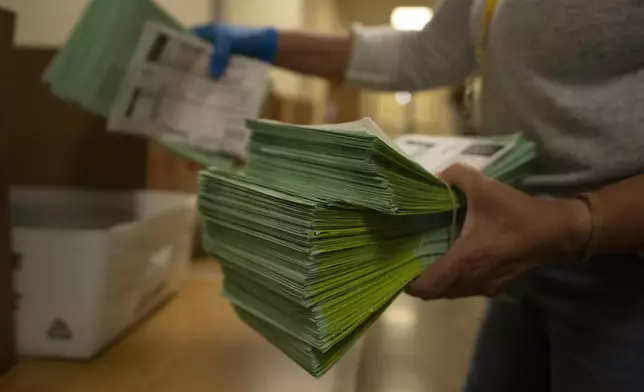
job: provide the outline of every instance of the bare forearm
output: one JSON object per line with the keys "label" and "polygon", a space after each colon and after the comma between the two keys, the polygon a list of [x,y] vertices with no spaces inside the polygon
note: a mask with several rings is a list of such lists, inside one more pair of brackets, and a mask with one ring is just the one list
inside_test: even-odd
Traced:
{"label": "bare forearm", "polygon": [[278,51],[275,61],[275,65],[293,71],[304,74],[321,77],[336,82],[343,81],[345,71],[348,65],[351,51],[352,41],[350,35],[332,35],[303,32],[280,32],[278,43]]}

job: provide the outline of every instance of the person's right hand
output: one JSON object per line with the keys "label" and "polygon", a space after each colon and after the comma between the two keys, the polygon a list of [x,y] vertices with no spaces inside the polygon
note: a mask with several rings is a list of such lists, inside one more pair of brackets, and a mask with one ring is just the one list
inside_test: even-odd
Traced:
{"label": "person's right hand", "polygon": [[269,63],[273,63],[277,52],[278,34],[277,30],[273,28],[246,28],[215,23],[208,24],[195,27],[193,31],[196,35],[214,44],[215,50],[211,59],[210,68],[211,75],[216,79],[223,75],[227,67],[230,55],[236,54],[254,58]]}
{"label": "person's right hand", "polygon": [[466,218],[459,236],[445,255],[432,264],[423,275],[410,284],[407,291],[410,295],[426,300],[462,298],[481,295],[493,297],[498,295],[508,288],[507,284],[535,268],[555,262],[578,262],[588,244],[592,230],[591,214],[587,205],[581,200],[547,200],[531,196],[485,176],[470,166],[455,164],[440,174],[441,179],[463,192],[467,200]]}

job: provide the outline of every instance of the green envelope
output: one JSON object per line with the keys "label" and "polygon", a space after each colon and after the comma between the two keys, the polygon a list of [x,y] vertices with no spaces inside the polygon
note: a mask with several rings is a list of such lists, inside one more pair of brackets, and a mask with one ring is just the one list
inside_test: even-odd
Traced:
{"label": "green envelope", "polygon": [[[185,31],[185,27],[161,7],[151,0],[91,0],[76,23],[65,45],[56,55],[43,75],[43,80],[57,97],[78,105],[95,114],[106,118],[115,99],[131,58],[135,51],[141,33],[147,21],[155,21],[178,31]],[[215,153],[211,153],[175,140],[165,138],[157,140],[160,144],[176,154],[208,167],[212,166],[227,170],[234,170],[235,162],[232,158]]]}
{"label": "green envelope", "polygon": [[107,117],[136,46],[146,21],[156,21],[179,31],[184,31],[184,27],[164,10],[150,0],[93,0],[88,5],[76,24],[63,49],[55,56],[44,75],[43,79],[58,97],[76,103],[89,111],[103,117]]}

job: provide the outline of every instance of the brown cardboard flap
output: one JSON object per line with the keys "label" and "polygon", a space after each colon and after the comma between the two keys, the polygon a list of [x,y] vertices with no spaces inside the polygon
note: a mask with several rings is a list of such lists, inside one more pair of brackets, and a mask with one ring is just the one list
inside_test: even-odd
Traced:
{"label": "brown cardboard flap", "polygon": [[8,156],[9,152],[8,137],[11,126],[10,114],[12,110],[10,106],[14,80],[12,72],[14,16],[10,12],[0,9],[0,373],[7,371],[14,361],[14,332],[13,313],[14,295],[12,284],[13,261],[11,257],[8,205]]}
{"label": "brown cardboard flap", "polygon": [[107,132],[104,119],[87,112],[73,104],[65,102],[52,95],[41,76],[55,53],[54,49],[16,48],[16,91],[14,101],[15,128],[10,132],[11,183],[21,185],[62,186],[101,189],[140,189],[146,187],[147,142],[144,138],[123,134]]}

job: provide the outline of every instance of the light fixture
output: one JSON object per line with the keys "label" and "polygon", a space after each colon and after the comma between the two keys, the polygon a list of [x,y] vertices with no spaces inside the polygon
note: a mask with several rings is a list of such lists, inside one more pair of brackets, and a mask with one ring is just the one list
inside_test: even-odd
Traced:
{"label": "light fixture", "polygon": [[[420,31],[430,22],[434,15],[433,10],[428,7],[416,7],[405,6],[401,7],[396,7],[391,14],[391,24],[394,29],[402,31]],[[413,133],[415,120],[413,96],[410,92],[398,92],[395,96],[396,102],[405,109],[403,124],[404,133]]]}
{"label": "light fixture", "polygon": [[411,31],[419,31],[423,29],[427,23],[429,23],[433,16],[433,12],[431,8],[427,7],[396,7],[391,14],[391,24],[396,30]]}
{"label": "light fixture", "polygon": [[410,92],[402,91],[400,92],[396,92],[395,95],[395,99],[397,103],[401,106],[405,106],[412,102],[412,95]]}

